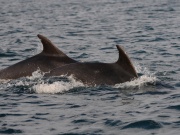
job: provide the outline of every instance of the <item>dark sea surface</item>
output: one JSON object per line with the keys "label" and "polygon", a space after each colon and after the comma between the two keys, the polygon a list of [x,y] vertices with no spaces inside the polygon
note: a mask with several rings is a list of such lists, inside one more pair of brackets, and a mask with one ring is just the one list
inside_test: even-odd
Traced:
{"label": "dark sea surface", "polygon": [[42,45],[37,37],[37,34],[42,34],[46,36],[69,56],[78,61],[96,61],[109,63],[114,62],[118,59],[118,52],[115,45],[122,45],[131,59],[140,77],[133,81],[113,86],[103,86],[89,87],[75,80],[73,77],[44,79],[42,74],[38,71],[34,72],[32,76],[8,81],[1,81],[0,86],[0,134],[44,135],[45,134],[53,135],[66,134],[88,134],[127,135],[131,134],[136,135],[179,135],[180,131],[180,0],[43,0],[39,1],[31,0],[0,0],[0,69],[4,68],[42,52]]}

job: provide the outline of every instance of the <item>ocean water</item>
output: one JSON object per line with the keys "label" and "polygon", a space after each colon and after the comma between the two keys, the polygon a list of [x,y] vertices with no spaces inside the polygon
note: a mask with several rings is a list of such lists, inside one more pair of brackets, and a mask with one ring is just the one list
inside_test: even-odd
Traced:
{"label": "ocean water", "polygon": [[57,78],[43,78],[43,74],[38,70],[33,73],[31,77],[26,77],[14,80],[5,80],[0,82],[0,134],[14,134],[31,135],[48,134],[53,135],[66,134],[88,134],[127,135],[131,134],[140,135],[178,135],[180,130],[180,22],[180,0],[44,0],[40,1],[30,0],[0,0],[0,68],[4,68],[42,52],[42,46],[36,34],[42,34],[46,36],[69,56],[78,61],[84,61],[115,62],[118,58],[118,52],[115,45],[122,45],[132,60],[138,73],[139,78],[133,81],[111,86],[99,86],[89,87],[75,80],[72,76],[68,77],[64,76]]}

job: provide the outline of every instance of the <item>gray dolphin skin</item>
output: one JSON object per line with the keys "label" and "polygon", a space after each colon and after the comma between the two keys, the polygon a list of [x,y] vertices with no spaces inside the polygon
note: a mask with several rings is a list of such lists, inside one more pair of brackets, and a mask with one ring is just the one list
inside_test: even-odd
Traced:
{"label": "gray dolphin skin", "polygon": [[65,65],[71,63],[75,63],[76,61],[70,58],[55,46],[49,39],[42,35],[38,34],[37,36],[41,41],[43,45],[43,51],[40,53],[32,57],[22,61],[18,63],[6,68],[1,70],[0,73],[0,79],[16,79],[22,77],[31,76],[33,72],[39,69],[43,72],[47,72],[51,70],[52,69]]}
{"label": "gray dolphin skin", "polygon": [[85,84],[92,86],[97,85],[114,85],[116,84],[125,82],[130,81],[138,77],[137,73],[136,73],[135,69],[126,53],[124,51],[120,46],[116,46],[119,52],[119,58],[117,62],[113,63],[75,63],[62,66],[58,68],[56,68],[50,71],[49,73],[45,74],[46,77],[53,76],[67,75],[68,76],[72,75],[76,78],[75,79],[80,81],[84,83]]}

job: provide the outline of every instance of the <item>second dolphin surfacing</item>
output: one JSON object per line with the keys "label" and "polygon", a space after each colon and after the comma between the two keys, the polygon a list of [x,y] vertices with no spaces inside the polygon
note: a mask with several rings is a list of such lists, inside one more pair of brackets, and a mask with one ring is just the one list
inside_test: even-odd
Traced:
{"label": "second dolphin surfacing", "polygon": [[84,83],[84,84],[93,86],[96,85],[104,85],[102,84],[109,85],[114,85],[118,83],[122,83],[133,80],[134,79],[138,77],[138,76],[132,63],[130,59],[121,46],[116,46],[119,52],[119,58],[117,62],[113,63],[74,63],[65,65],[58,68],[56,68],[50,71],[49,73],[45,74],[46,77],[53,76],[58,76],[65,75],[69,76],[72,75],[78,80]]}

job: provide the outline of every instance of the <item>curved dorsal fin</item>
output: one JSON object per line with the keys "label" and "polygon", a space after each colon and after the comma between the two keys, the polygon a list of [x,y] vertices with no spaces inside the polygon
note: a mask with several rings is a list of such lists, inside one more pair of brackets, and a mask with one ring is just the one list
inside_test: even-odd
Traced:
{"label": "curved dorsal fin", "polygon": [[60,50],[46,37],[42,35],[39,34],[37,35],[38,37],[41,41],[43,45],[43,49],[42,53],[45,54],[54,55],[67,56],[66,54],[65,54]]}
{"label": "curved dorsal fin", "polygon": [[116,63],[120,65],[126,70],[132,74],[136,77],[138,77],[138,76],[134,67],[130,59],[126,53],[120,45],[116,45],[117,48],[119,52],[119,58],[117,62]]}

